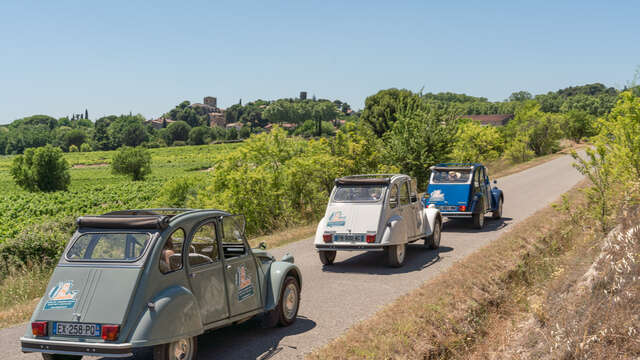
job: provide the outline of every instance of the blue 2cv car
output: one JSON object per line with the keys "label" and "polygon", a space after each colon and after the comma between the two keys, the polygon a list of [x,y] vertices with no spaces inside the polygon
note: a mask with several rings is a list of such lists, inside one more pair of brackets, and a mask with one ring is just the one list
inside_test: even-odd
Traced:
{"label": "blue 2cv car", "polygon": [[496,187],[491,188],[487,170],[481,163],[443,163],[431,167],[431,177],[424,200],[426,206],[432,204],[438,208],[443,216],[454,218],[471,218],[475,227],[479,229],[483,229],[485,222],[485,214],[491,212],[494,219],[499,219],[502,215],[504,196],[502,191]]}
{"label": "blue 2cv car", "polygon": [[197,357],[197,336],[205,331],[240,322],[259,315],[264,326],[289,325],[296,320],[300,299],[301,275],[290,254],[278,261],[262,249],[251,249],[244,235],[244,217],[216,210],[162,209],[158,210],[129,210],[79,218],[77,230],[68,244],[32,317],[30,327],[21,341],[22,352],[41,352],[45,360],[80,359],[83,355],[113,357],[130,357],[135,349],[152,347],[154,360],[191,360]]}

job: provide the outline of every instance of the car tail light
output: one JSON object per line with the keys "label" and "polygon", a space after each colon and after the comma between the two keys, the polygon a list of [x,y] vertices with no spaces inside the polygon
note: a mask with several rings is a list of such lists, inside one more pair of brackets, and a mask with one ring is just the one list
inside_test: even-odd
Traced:
{"label": "car tail light", "polygon": [[113,341],[117,340],[119,333],[119,325],[103,325],[102,328],[102,339],[108,341]]}
{"label": "car tail light", "polygon": [[376,234],[374,233],[370,234],[366,234],[366,242],[369,243],[374,243],[376,239]]}
{"label": "car tail light", "polygon": [[329,243],[332,242],[332,234],[326,233],[324,234],[323,235],[323,240],[325,243]]}
{"label": "car tail light", "polygon": [[32,334],[35,336],[47,336],[47,328],[48,323],[45,321],[36,321],[38,322],[33,322],[31,323],[32,329]]}
{"label": "car tail light", "polygon": [[463,212],[467,210],[467,207],[464,205],[460,206],[458,208],[459,211]]}

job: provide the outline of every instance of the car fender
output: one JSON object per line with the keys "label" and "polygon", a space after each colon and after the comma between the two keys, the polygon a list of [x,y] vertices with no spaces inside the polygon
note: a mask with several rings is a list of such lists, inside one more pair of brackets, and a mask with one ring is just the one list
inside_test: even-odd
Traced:
{"label": "car fender", "polygon": [[323,217],[319,222],[317,228],[314,239],[314,244],[322,244],[324,243],[323,239],[323,235],[326,228],[326,217]]}
{"label": "car fender", "polygon": [[406,226],[405,226],[403,217],[395,215],[388,220],[386,225],[384,229],[383,235],[381,241],[380,240],[381,245],[391,245],[402,244],[407,242]]}
{"label": "car fender", "polygon": [[491,189],[492,203],[492,209],[496,209],[498,205],[500,198],[502,198],[504,203],[504,198],[503,191],[499,189],[496,187],[495,187]]}
{"label": "car fender", "polygon": [[482,209],[478,209],[477,206],[479,204],[483,197],[483,194],[481,193],[477,193],[473,195],[473,196],[470,203],[470,211],[475,214],[476,213],[482,212]]}
{"label": "car fender", "polygon": [[269,311],[275,308],[278,304],[279,299],[282,287],[285,281],[286,277],[290,274],[297,278],[301,291],[302,287],[302,278],[300,270],[296,265],[289,262],[281,261],[276,261],[271,264],[267,278],[268,280],[265,305],[265,311]]}
{"label": "car fender", "polygon": [[130,342],[135,346],[151,346],[170,342],[182,338],[196,336],[204,332],[203,324],[198,305],[194,296],[191,291],[181,286],[173,286],[163,290],[154,297],[148,304],[133,332]]}
{"label": "car fender", "polygon": [[423,221],[423,232],[427,235],[432,235],[435,224],[438,219],[442,222],[441,214],[439,210],[434,207],[428,207],[422,210],[423,217],[426,221]]}

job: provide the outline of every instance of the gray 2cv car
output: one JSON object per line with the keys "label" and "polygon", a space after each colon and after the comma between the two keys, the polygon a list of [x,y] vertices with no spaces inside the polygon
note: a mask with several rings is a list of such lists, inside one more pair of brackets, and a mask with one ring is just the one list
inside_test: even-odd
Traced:
{"label": "gray 2cv car", "polygon": [[153,210],[131,210],[78,218],[78,229],[67,246],[31,319],[31,327],[21,339],[22,352],[41,352],[45,359],[80,359],[83,355],[117,357],[132,356],[134,349],[153,347],[154,359],[195,359],[197,351],[197,336],[207,331],[259,316],[263,326],[290,325],[297,317],[301,287],[301,273],[290,254],[278,261],[262,249],[251,249],[244,236],[244,217],[217,210],[157,209]]}

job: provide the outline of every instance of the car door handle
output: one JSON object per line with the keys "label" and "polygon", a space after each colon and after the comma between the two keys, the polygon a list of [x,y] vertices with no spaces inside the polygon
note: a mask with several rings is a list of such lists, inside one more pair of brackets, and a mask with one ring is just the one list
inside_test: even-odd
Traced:
{"label": "car door handle", "polygon": [[232,268],[232,266],[230,265],[226,265],[226,269],[229,270],[233,269]]}
{"label": "car door handle", "polygon": [[196,277],[196,273],[190,273],[189,275],[191,278],[195,278]]}

